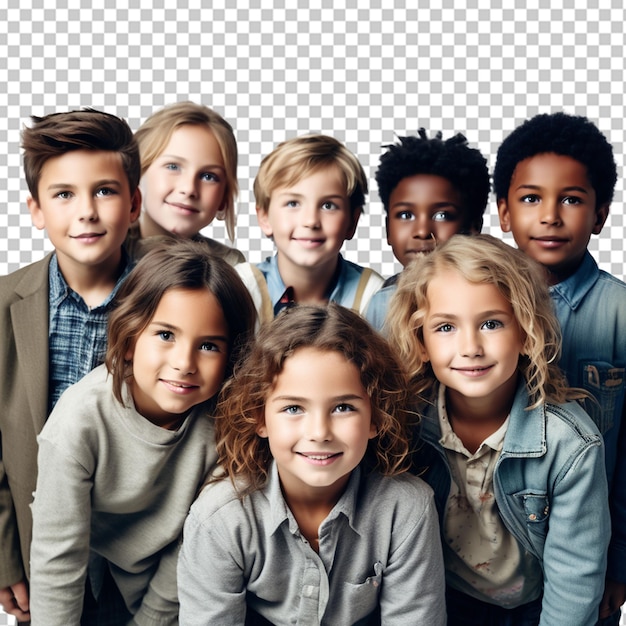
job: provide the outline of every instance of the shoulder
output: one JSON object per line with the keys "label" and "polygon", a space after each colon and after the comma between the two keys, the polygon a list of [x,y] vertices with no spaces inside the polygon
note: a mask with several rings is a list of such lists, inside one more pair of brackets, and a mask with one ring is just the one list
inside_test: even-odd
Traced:
{"label": "shoulder", "polygon": [[546,426],[547,437],[558,428],[560,438],[562,435],[560,431],[565,430],[569,435],[568,439],[573,443],[580,440],[592,443],[601,441],[602,437],[596,425],[592,419],[579,403],[573,401],[561,404],[546,403],[545,408],[547,428]]}
{"label": "shoulder", "polygon": [[383,476],[375,471],[364,476],[362,480],[359,500],[364,508],[368,509],[369,513],[373,511],[387,511],[394,516],[419,517],[419,512],[427,509],[433,500],[433,490],[418,476],[406,473],[395,476]]}
{"label": "shoulder", "polygon": [[33,293],[39,289],[44,288],[47,292],[48,286],[47,280],[48,274],[48,270],[52,253],[50,253],[45,258],[21,268],[5,276],[0,277],[0,298],[5,298],[14,293],[23,296]]}
{"label": "shoulder", "polygon": [[198,525],[212,527],[220,519],[230,520],[229,525],[242,518],[246,507],[246,501],[255,497],[256,492],[242,499],[230,478],[223,478],[207,485],[203,488],[190,510],[189,517]]}
{"label": "shoulder", "polygon": [[620,297],[624,300],[626,300],[626,283],[623,281],[603,270],[600,270],[596,285],[598,289],[609,291],[613,294]]}
{"label": "shoulder", "polygon": [[199,234],[195,239],[205,244],[211,253],[223,259],[229,264],[234,266],[245,261],[245,257],[238,249],[230,247],[222,243],[215,240]]}

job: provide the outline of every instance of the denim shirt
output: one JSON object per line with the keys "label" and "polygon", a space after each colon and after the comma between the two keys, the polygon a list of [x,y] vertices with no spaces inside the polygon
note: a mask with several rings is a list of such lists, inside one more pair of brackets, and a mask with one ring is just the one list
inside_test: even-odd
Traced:
{"label": "denim shirt", "polygon": [[579,269],[567,279],[549,288],[562,331],[563,340],[561,364],[571,386],[583,388],[594,395],[599,404],[587,402],[585,407],[596,423],[604,438],[607,475],[610,493],[613,534],[609,551],[608,578],[626,583],[626,436],[625,403],[626,329],[626,283],[599,269],[593,257],[587,252]]}
{"label": "denim shirt", "polygon": [[372,327],[382,332],[389,305],[391,298],[397,289],[397,284],[400,274],[396,274],[385,282],[380,290],[375,293],[370,300],[365,313],[365,317]]}
{"label": "denim shirt", "polygon": [[[544,586],[540,626],[587,626],[596,622],[599,605],[603,593],[610,524],[602,438],[593,422],[576,402],[561,405],[545,404],[531,410],[525,410],[529,403],[525,383],[520,383],[511,411],[501,454],[494,471],[494,484],[496,501],[505,525],[521,545],[538,559],[543,568]],[[450,491],[451,477],[444,449],[440,443],[441,433],[436,403],[427,407],[421,425],[421,437],[431,445],[420,451],[428,465],[426,472],[419,475],[434,488],[438,510],[442,515]]]}

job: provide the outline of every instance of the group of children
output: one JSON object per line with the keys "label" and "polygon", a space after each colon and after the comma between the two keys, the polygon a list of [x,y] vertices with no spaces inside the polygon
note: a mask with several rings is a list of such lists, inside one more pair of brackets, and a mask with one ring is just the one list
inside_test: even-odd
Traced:
{"label": "group of children", "polygon": [[402,137],[382,155],[376,178],[386,215],[387,240],[404,270],[388,280],[341,257],[342,244],[353,236],[368,193],[367,177],[355,156],[331,136],[307,135],[285,141],[262,160],[253,188],[261,231],[275,242],[276,255],[255,266],[241,252],[203,236],[200,231],[218,217],[234,238],[237,148],[231,125],[209,108],[184,101],[156,112],[134,133],[116,116],[88,109],[38,118],[23,133],[24,166],[33,225],[48,232],[54,253],[0,280],[0,446],[0,605],[20,621],[35,624],[336,624],[617,625],[626,595],[626,440],[624,393],[626,284],[600,270],[586,248],[607,218],[617,176],[611,145],[590,120],[561,113],[539,115],[521,125],[500,145],[493,178],[501,227],[513,234],[518,250],[480,232],[491,186],[486,160],[462,135]]}

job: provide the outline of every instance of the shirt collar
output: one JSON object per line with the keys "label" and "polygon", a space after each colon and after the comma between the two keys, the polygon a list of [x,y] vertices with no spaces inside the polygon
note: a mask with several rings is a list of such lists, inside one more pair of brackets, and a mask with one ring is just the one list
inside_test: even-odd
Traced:
{"label": "shirt collar", "polygon": [[[283,281],[278,268],[278,255],[276,254],[268,259],[270,270],[267,275],[266,279],[275,315],[289,304],[294,302],[294,292],[292,286],[286,286]],[[333,300],[338,286],[341,282],[341,277],[345,272],[345,262],[341,254],[339,254],[337,269],[325,295],[328,300]]]}
{"label": "shirt collar", "polygon": [[[272,461],[265,490],[270,503],[272,514],[272,524],[271,529],[273,534],[287,520],[291,534],[297,534],[299,531],[297,523],[286,502],[282,493],[276,463]],[[361,480],[361,470],[358,466],[353,471],[343,494],[326,519],[323,524],[330,523],[342,514],[346,517],[351,527],[357,532],[354,522],[357,501]]]}
{"label": "shirt collar", "polygon": [[551,294],[556,293],[565,301],[572,310],[576,310],[588,292],[592,289],[598,278],[600,271],[596,262],[589,252],[587,251],[584,256],[580,266],[572,275],[563,281],[550,287]]}
{"label": "shirt collar", "polygon": [[[49,265],[49,300],[51,307],[56,308],[67,298],[71,297],[75,302],[88,308],[81,296],[69,287],[58,265],[57,253],[53,253]],[[124,268],[112,291],[102,303],[90,310],[96,310],[102,307],[106,307],[112,300],[116,294],[119,288],[131,270],[133,265],[129,257],[124,248],[122,250],[122,261]]]}

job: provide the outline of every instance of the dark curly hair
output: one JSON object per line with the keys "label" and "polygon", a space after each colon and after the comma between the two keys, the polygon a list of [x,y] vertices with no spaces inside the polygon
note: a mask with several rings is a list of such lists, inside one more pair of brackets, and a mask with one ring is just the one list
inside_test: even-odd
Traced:
{"label": "dark curly hair", "polygon": [[381,200],[387,213],[389,209],[389,199],[392,192],[402,179],[421,174],[440,176],[448,180],[459,193],[463,201],[463,209],[468,212],[465,224],[478,232],[482,229],[483,216],[488,200],[490,189],[489,173],[486,160],[478,149],[470,148],[465,136],[459,133],[444,141],[439,131],[434,138],[428,138],[425,128],[420,128],[417,136],[398,137],[398,143],[384,146],[388,150],[381,156],[379,167],[375,175]]}
{"label": "dark curly hair", "polygon": [[376,332],[356,313],[335,303],[326,306],[298,305],[284,310],[269,324],[262,327],[252,347],[236,366],[232,379],[226,383],[222,391],[216,417],[216,436],[218,459],[226,477],[245,479],[239,494],[244,495],[261,487],[265,484],[272,458],[268,441],[257,434],[258,426],[264,422],[265,402],[284,366],[285,361],[301,348],[312,348],[325,352],[338,352],[359,369],[362,384],[371,400],[372,418],[377,428],[377,436],[369,442],[366,454],[361,464],[368,471],[375,469],[386,475],[395,475],[407,470],[409,458],[408,426],[417,424],[418,418],[410,410],[411,395],[405,371],[386,340]]}
{"label": "dark curly hair", "polygon": [[611,145],[595,125],[585,117],[570,115],[563,112],[551,114],[539,114],[521,124],[503,141],[498,150],[493,176],[494,188],[497,199],[506,198],[514,171],[519,162],[539,154],[552,153],[573,158],[586,166],[590,183],[594,189],[598,207],[611,202],[617,177],[616,166]]}

